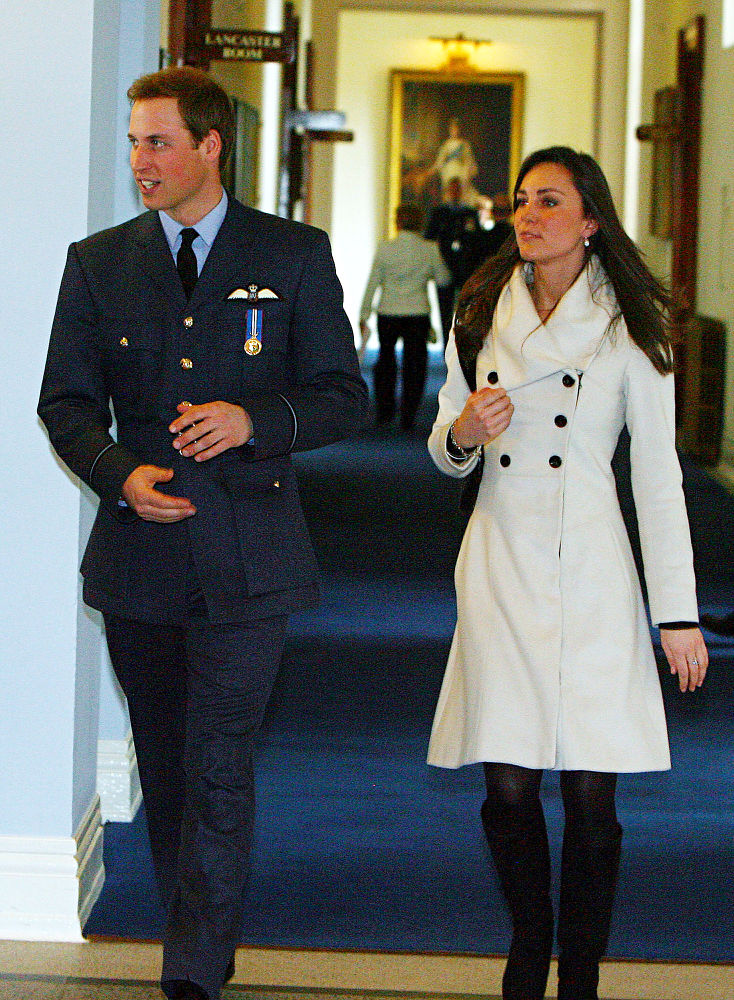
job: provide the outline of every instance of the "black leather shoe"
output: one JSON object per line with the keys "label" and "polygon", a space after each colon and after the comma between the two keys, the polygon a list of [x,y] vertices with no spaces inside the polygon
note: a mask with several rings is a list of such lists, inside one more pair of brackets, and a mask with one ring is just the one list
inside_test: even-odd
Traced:
{"label": "black leather shoe", "polygon": [[[173,995],[173,1000],[208,1000],[208,996],[203,989],[195,984],[188,981],[180,981],[175,988]],[[235,957],[233,955],[228,964],[225,972],[224,983],[230,982],[235,973]]]}
{"label": "black leather shoe", "polygon": [[172,996],[172,1000],[208,1000],[208,996],[202,988],[191,982],[180,982]]}
{"label": "black leather shoe", "polygon": [[730,612],[728,615],[718,616],[706,614],[701,616],[701,624],[708,630],[716,634],[726,637],[734,637],[734,612]]}

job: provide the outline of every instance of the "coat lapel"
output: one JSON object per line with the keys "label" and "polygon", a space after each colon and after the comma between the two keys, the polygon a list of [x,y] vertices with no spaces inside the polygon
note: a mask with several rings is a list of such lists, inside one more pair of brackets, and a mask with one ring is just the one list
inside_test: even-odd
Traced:
{"label": "coat lapel", "polygon": [[[517,266],[499,299],[492,328],[496,368],[502,385],[508,390],[540,379],[564,369],[584,371],[600,348],[616,308],[613,292],[604,278],[599,261],[594,257],[589,262],[570,289],[565,294],[546,323],[541,323],[526,283],[523,264]],[[597,289],[592,298],[592,287]]]}
{"label": "coat lapel", "polygon": [[[253,231],[254,223],[248,226],[246,210],[230,197],[226,214],[206,260],[189,302],[192,309],[208,300],[224,298],[242,278],[243,262],[253,257],[258,244]],[[148,212],[140,217],[135,239],[140,265],[161,296],[173,300],[180,309],[186,306],[186,299],[176,267],[157,212]]]}
{"label": "coat lapel", "polygon": [[255,232],[256,221],[252,218],[248,225],[247,210],[229,197],[227,211],[219,231],[215,239],[193,292],[190,302],[192,308],[205,301],[218,301],[225,298],[232,289],[242,282],[242,276],[246,268],[242,265],[256,257],[257,243]]}
{"label": "coat lapel", "polygon": [[172,300],[179,306],[185,306],[186,299],[176,267],[157,212],[151,211],[139,217],[139,225],[135,237],[140,265],[161,296]]}

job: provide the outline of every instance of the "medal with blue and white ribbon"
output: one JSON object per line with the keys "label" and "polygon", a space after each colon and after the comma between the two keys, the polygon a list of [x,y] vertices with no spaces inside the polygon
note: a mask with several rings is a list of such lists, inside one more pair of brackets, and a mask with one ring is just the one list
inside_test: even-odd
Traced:
{"label": "medal with blue and white ribbon", "polygon": [[262,310],[258,308],[248,308],[246,315],[246,330],[247,338],[244,345],[245,352],[250,356],[255,356],[260,353],[262,346]]}

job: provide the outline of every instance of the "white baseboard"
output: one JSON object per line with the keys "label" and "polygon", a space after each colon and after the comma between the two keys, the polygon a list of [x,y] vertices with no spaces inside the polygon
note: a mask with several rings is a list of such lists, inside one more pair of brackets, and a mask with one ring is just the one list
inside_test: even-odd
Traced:
{"label": "white baseboard", "polygon": [[102,822],[131,822],[139,809],[142,799],[136,754],[131,732],[128,731],[127,738],[119,740],[98,740],[97,775],[97,790],[100,798]]}
{"label": "white baseboard", "polygon": [[103,838],[99,799],[96,795],[73,837],[0,837],[0,939],[28,941],[83,942],[82,928],[104,885]]}

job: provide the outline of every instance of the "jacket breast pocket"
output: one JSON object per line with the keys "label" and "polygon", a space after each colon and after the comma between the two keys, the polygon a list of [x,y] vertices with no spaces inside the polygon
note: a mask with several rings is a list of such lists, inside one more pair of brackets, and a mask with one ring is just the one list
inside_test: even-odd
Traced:
{"label": "jacket breast pocket", "polygon": [[163,342],[159,331],[146,328],[136,328],[111,324],[104,328],[100,346],[103,369],[109,394],[112,399],[117,419],[122,420],[134,413],[137,419],[145,419],[147,410],[155,411],[155,403],[163,362]]}
{"label": "jacket breast pocket", "polygon": [[237,394],[243,384],[253,380],[271,380],[276,373],[284,371],[284,360],[288,355],[291,312],[288,304],[282,300],[266,300],[252,304],[244,300],[232,300],[226,302],[217,324],[217,337],[215,349],[218,357],[218,376],[224,393]]}

